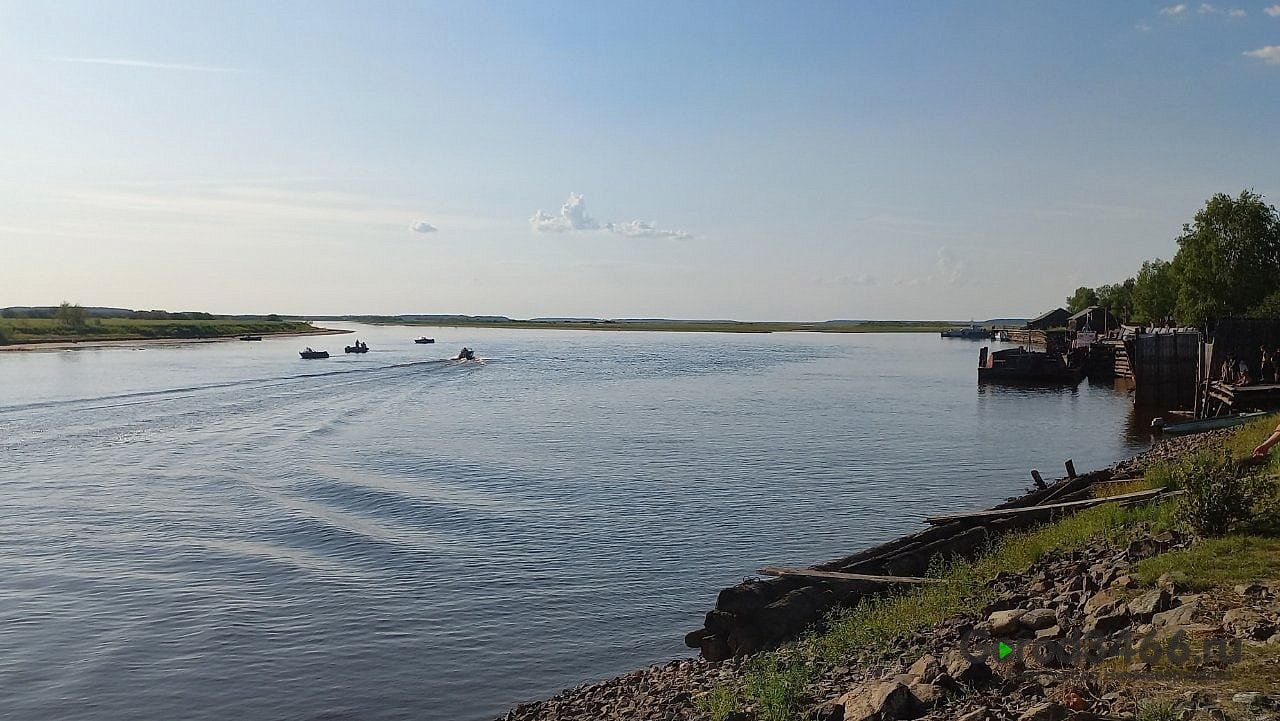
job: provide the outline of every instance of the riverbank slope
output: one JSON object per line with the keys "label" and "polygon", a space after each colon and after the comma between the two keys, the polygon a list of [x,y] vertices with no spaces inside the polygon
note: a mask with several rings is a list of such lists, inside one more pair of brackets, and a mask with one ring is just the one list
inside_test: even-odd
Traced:
{"label": "riverbank slope", "polygon": [[[1004,539],[977,560],[936,571],[946,581],[844,612],[776,651],[714,663],[703,660],[678,660],[599,683],[585,684],[550,699],[520,705],[501,718],[510,721],[601,719],[751,721],[929,718],[999,719],[1132,718],[1143,719],[1246,718],[1280,699],[1280,634],[1280,525],[1275,512],[1275,459],[1253,476],[1264,480],[1267,495],[1256,497],[1251,513],[1221,538],[1194,538],[1183,531],[1186,501],[1175,499],[1126,509],[1110,503]],[[1116,473],[1142,477],[1129,487],[1191,483],[1197,467],[1223,447],[1239,459],[1271,429],[1274,418],[1247,427],[1164,441],[1148,452],[1115,465]],[[972,661],[959,654],[960,637],[975,630],[1032,643],[1043,638],[1069,649],[1072,633],[1103,634],[1119,656],[1073,664],[1041,664],[1025,655]],[[1153,654],[1156,645],[1166,650],[1178,631],[1198,653],[1179,664]],[[1241,640],[1239,656],[1205,658],[1206,640]],[[1158,640],[1143,656],[1142,641],[1150,635]]]}

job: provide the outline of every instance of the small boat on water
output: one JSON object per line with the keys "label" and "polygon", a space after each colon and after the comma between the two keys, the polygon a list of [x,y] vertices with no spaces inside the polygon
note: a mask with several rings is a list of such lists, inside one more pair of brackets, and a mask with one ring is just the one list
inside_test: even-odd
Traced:
{"label": "small boat on water", "polygon": [[318,351],[308,347],[305,350],[300,352],[301,359],[321,359],[330,357],[328,352],[322,350]]}
{"label": "small boat on water", "polygon": [[971,324],[967,327],[961,328],[954,328],[943,331],[939,335],[944,338],[986,339],[991,338],[991,331],[976,324]]}
{"label": "small boat on water", "polygon": [[239,337],[239,340],[246,341],[261,341],[263,336],[251,335],[244,335]]}
{"label": "small boat on water", "polygon": [[1070,354],[1031,351],[1021,347],[991,352],[986,346],[980,350],[978,369],[978,381],[1049,385],[1065,384],[1074,385],[1079,383],[1085,375],[1084,364],[1074,360]]}
{"label": "small boat on water", "polygon": [[1247,412],[1168,425],[1164,425],[1163,419],[1157,418],[1152,420],[1152,428],[1171,435],[1184,435],[1204,432],[1241,425],[1257,418],[1267,415],[1269,413],[1262,411]]}
{"label": "small boat on water", "polygon": [[993,340],[1001,342],[1009,342],[1011,337],[1007,330],[996,330],[993,335]]}
{"label": "small boat on water", "polygon": [[345,353],[368,353],[368,346],[361,341],[357,340],[353,346],[345,346]]}
{"label": "small boat on water", "polygon": [[430,344],[435,343],[435,338],[423,337],[415,338],[413,343],[420,344]]}

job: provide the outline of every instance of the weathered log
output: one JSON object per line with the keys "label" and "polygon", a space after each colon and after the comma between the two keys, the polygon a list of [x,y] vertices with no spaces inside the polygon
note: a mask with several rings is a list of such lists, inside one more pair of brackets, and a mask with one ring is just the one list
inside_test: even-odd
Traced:
{"label": "weathered log", "polygon": [[1104,498],[1097,498],[1027,507],[996,509],[938,516],[927,518],[926,522],[933,524],[951,523],[956,521],[974,519],[986,519],[1019,514],[1042,514],[1065,509],[1077,510],[1104,503],[1132,500],[1143,500],[1160,494],[1163,489],[1152,489]]}
{"label": "weathered log", "polygon": [[857,582],[864,582],[870,586],[881,586],[902,583],[937,583],[940,579],[909,576],[892,576],[824,571],[812,568],[766,567],[758,570],[759,574],[774,576],[796,576],[821,580],[833,580]]}

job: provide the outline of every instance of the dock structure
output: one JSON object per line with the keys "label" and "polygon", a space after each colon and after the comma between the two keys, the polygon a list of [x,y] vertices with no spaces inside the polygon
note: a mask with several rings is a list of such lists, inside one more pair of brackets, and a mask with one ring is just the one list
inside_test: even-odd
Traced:
{"label": "dock structure", "polygon": [[1203,394],[1204,398],[1203,405],[1205,410],[1201,417],[1214,417],[1244,409],[1263,409],[1280,407],[1280,384],[1267,384],[1244,386],[1236,386],[1220,381],[1208,381],[1204,386]]}

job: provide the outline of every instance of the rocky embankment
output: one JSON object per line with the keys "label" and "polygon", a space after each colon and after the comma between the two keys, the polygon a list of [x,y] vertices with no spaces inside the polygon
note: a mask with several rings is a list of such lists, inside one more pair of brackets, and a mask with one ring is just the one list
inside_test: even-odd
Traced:
{"label": "rocky embankment", "polygon": [[[1240,586],[1233,595],[1191,594],[1173,577],[1163,578],[1157,589],[1137,590],[1131,566],[1140,559],[1186,546],[1188,541],[1170,532],[1156,536],[1146,533],[1121,550],[1100,540],[1083,551],[1049,555],[1022,574],[1003,574],[990,583],[997,599],[978,614],[957,615],[914,637],[896,639],[892,656],[851,658],[847,665],[822,669],[805,694],[811,702],[805,716],[818,721],[861,721],[917,718],[1010,721],[1028,721],[1128,717],[1137,710],[1133,687],[1149,668],[1140,661],[1081,659],[1065,668],[1052,658],[1043,664],[1033,657],[972,660],[960,652],[961,637],[986,634],[1033,648],[1038,640],[1071,651],[1074,637],[1106,638],[1108,645],[1128,634],[1135,646],[1153,630],[1163,639],[1181,631],[1198,653],[1203,637],[1232,636],[1280,652],[1280,582]],[[604,719],[647,721],[686,721],[711,719],[710,713],[699,707],[698,698],[717,685],[741,685],[749,659],[732,658],[717,662],[700,659],[674,661],[598,683],[583,684],[549,699],[519,705],[499,721],[598,721]],[[1233,429],[1160,442],[1150,451],[1116,465],[1113,474],[1136,476],[1155,461],[1189,450],[1219,446]],[[1226,687],[1221,693],[1202,692],[1186,699],[1182,711],[1238,705],[1259,709],[1275,703],[1274,697]],[[759,717],[752,708],[731,711],[725,721],[753,721]],[[1196,670],[1223,668],[1221,660],[1198,660]],[[1116,680],[1079,671],[1107,668]],[[1123,681],[1118,673],[1138,674]]]}

